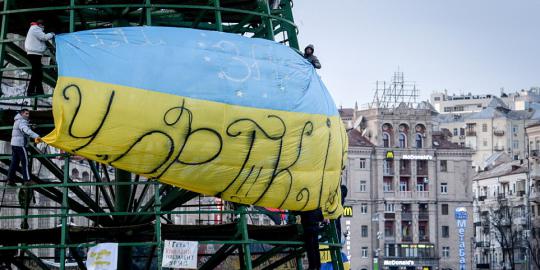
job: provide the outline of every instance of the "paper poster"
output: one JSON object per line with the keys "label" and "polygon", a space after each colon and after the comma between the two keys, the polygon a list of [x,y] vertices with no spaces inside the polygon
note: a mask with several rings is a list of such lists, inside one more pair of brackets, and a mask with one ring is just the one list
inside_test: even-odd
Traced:
{"label": "paper poster", "polygon": [[86,266],[88,270],[117,270],[118,243],[101,243],[91,248],[88,250],[87,257]]}
{"label": "paper poster", "polygon": [[181,241],[165,240],[162,263],[162,267],[174,268],[189,269],[197,269],[197,260],[198,242],[194,241]]}

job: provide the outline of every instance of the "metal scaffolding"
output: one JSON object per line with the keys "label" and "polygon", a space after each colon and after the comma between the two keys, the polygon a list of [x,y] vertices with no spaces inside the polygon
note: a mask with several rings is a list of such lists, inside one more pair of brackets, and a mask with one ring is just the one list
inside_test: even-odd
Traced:
{"label": "metal scaffolding", "polygon": [[[204,260],[199,265],[199,269],[216,269],[232,260],[242,269],[275,269],[291,262],[298,269],[302,269],[302,229],[294,222],[281,226],[259,225],[247,220],[255,216],[268,214],[244,205],[233,205],[222,202],[205,202],[199,194],[150,180],[47,147],[31,145],[29,149],[32,170],[30,177],[37,185],[12,187],[1,184],[0,224],[17,224],[19,228],[4,225],[0,230],[0,269],[81,269],[85,269],[85,249],[101,242],[119,242],[119,269],[160,269],[164,240],[194,240],[205,246],[213,245],[216,249],[203,254]],[[181,27],[236,33],[245,36],[275,40],[298,50],[297,30],[292,13],[292,0],[36,0],[2,0],[0,39],[0,82],[2,86],[0,101],[0,141],[10,141],[13,115],[21,108],[31,108],[34,127],[39,134],[46,134],[53,129],[51,94],[27,97],[25,89],[31,67],[22,45],[30,20],[45,19],[48,31],[61,33],[92,29],[139,25]],[[328,241],[334,269],[342,269],[340,248],[335,231],[335,224],[332,220],[321,241]],[[43,66],[43,82],[52,94],[57,78],[54,49],[43,58],[48,63]],[[0,154],[0,174],[5,175],[11,159],[7,149]],[[88,170],[88,175],[74,175],[75,169],[82,166]],[[186,219],[195,217],[199,224],[185,224]],[[202,219],[201,215],[214,218]]]}

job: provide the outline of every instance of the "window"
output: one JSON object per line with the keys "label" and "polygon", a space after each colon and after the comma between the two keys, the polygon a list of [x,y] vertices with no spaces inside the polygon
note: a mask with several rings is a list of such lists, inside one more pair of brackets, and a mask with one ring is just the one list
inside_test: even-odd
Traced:
{"label": "window", "polygon": [[395,257],[396,255],[396,245],[394,244],[385,244],[385,253],[387,257]]}
{"label": "window", "polygon": [[464,128],[460,128],[460,134],[461,136],[465,135],[465,129]]}
{"label": "window", "polygon": [[441,194],[447,194],[448,192],[448,184],[446,183],[441,183],[440,186],[440,190]]}
{"label": "window", "polygon": [[446,258],[450,257],[450,248],[448,247],[443,247],[442,252],[442,257],[446,257]]}
{"label": "window", "polygon": [[452,107],[444,107],[444,112],[452,112]]}
{"label": "window", "polygon": [[390,147],[390,137],[388,133],[384,132],[383,135],[383,147]]}
{"label": "window", "polygon": [[399,191],[409,191],[408,183],[408,179],[406,178],[401,178],[400,180],[399,187]]}
{"label": "window", "polygon": [[362,158],[359,160],[359,168],[361,169],[365,169],[366,167],[366,159]]}
{"label": "window", "polygon": [[366,181],[360,181],[359,190],[361,192],[366,192]]}
{"label": "window", "polygon": [[395,208],[393,203],[388,203],[384,205],[385,211],[386,212],[395,212]]}
{"label": "window", "polygon": [[485,139],[483,139],[483,145],[485,148],[488,144],[487,140]]}
{"label": "window", "polygon": [[386,237],[393,237],[394,235],[394,221],[385,221],[384,233]]}
{"label": "window", "polygon": [[440,101],[440,97],[434,97],[434,101]]}
{"label": "window", "polygon": [[519,147],[519,141],[517,140],[513,140],[513,147],[516,151]]}
{"label": "window", "polygon": [[487,124],[482,124],[482,132],[487,132]]}
{"label": "window", "polygon": [[392,178],[384,178],[383,187],[383,191],[385,192],[389,192],[393,191],[392,182]]}
{"label": "window", "polygon": [[359,211],[363,214],[367,214],[368,210],[367,204],[366,203],[362,203],[361,206],[360,210],[362,211]]}
{"label": "window", "polygon": [[442,204],[441,207],[442,215],[448,215],[448,204]]}
{"label": "window", "polygon": [[415,138],[416,144],[416,148],[422,148],[422,144],[423,142],[422,138],[422,134],[418,133],[416,135],[416,140]]}
{"label": "window", "polygon": [[407,146],[407,138],[405,134],[404,133],[400,133],[399,136],[399,147],[402,148],[406,148]]}
{"label": "window", "polygon": [[454,136],[458,136],[458,129],[456,128],[453,129],[453,134]]}
{"label": "window", "polygon": [[447,172],[447,160],[440,160],[440,171],[443,172]]}
{"label": "window", "polygon": [[361,236],[365,238],[366,237],[368,237],[368,226],[366,225],[362,225],[361,228]]}
{"label": "window", "polygon": [[512,132],[515,133],[517,133],[518,127],[517,126],[513,126],[512,128]]}
{"label": "window", "polygon": [[363,258],[367,258],[368,256],[368,247],[362,247],[361,253]]}
{"label": "window", "polygon": [[448,238],[449,236],[449,226],[442,226],[442,237],[444,238]]}

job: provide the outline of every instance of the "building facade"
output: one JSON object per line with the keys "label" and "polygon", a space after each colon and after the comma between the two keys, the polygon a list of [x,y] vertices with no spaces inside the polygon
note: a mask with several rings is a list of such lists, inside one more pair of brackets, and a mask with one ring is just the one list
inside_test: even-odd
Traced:
{"label": "building facade", "polygon": [[493,100],[488,106],[477,112],[458,114],[441,114],[437,117],[440,130],[447,130],[451,135],[450,140],[455,143],[468,147],[474,150],[472,166],[473,165],[477,171],[482,171],[487,166],[486,161],[496,154],[504,153],[514,160],[523,159],[525,158],[527,150],[525,131],[525,127],[540,120],[540,111],[534,109],[522,110],[511,110],[506,108],[499,102]]}
{"label": "building facade", "polygon": [[502,89],[500,96],[490,94],[480,95],[475,95],[471,93],[456,95],[455,94],[449,95],[447,91],[437,92],[431,93],[430,102],[438,112],[442,114],[456,114],[478,112],[485,108],[495,100],[497,102],[501,102],[507,108],[513,110],[527,110],[534,104],[540,102],[540,87],[532,87],[527,90],[523,89],[519,91],[509,93],[505,93]]}
{"label": "building facade", "polygon": [[475,246],[474,259],[478,269],[526,269],[531,263],[531,258],[528,254],[530,230],[528,217],[536,217],[536,207],[528,204],[528,167],[525,160],[507,162],[503,161],[495,162],[494,166],[476,175],[473,180],[474,202]]}
{"label": "building facade", "polygon": [[446,134],[432,130],[438,126],[436,112],[426,104],[420,104],[416,109],[403,104],[390,110],[377,108],[357,111],[357,119],[352,119],[355,127],[349,131],[349,163],[343,178],[349,190],[345,206],[352,206],[353,216],[343,218],[343,227],[349,230],[345,249],[351,260],[351,269],[386,269],[391,270],[408,269],[460,269],[460,264],[464,264],[468,268],[472,268],[471,243],[473,234],[472,219],[471,150],[449,142]]}

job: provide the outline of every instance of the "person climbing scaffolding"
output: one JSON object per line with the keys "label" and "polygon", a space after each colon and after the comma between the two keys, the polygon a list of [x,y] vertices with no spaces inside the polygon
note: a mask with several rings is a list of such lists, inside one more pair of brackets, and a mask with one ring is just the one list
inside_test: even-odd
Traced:
{"label": "person climbing scaffolding", "polygon": [[28,137],[32,138],[37,143],[41,142],[41,137],[29,127],[29,122],[30,112],[26,109],[22,109],[14,118],[15,121],[13,127],[11,141],[12,153],[11,162],[8,173],[8,179],[7,184],[11,186],[16,186],[15,180],[16,178],[16,173],[19,169],[19,164],[23,163],[21,171],[24,183],[30,183],[29,180],[28,156],[26,148],[28,141]]}
{"label": "person climbing scaffolding", "polygon": [[46,41],[50,40],[56,35],[52,32],[47,34],[44,33],[44,23],[41,19],[35,22],[32,22],[27,34],[25,41],[25,49],[32,68],[31,73],[31,78],[27,90],[27,95],[31,96],[44,94],[42,82],[43,73],[41,59],[47,48]]}

